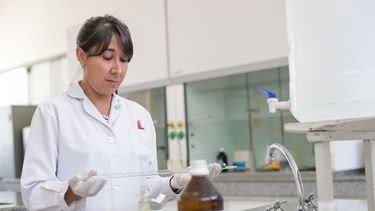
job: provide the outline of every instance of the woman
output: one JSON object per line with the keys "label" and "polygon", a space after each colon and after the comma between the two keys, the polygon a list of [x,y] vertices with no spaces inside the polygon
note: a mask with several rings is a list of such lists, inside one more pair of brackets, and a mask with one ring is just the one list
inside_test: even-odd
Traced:
{"label": "woman", "polygon": [[[118,89],[125,76],[133,54],[133,47],[131,37],[127,26],[116,18],[107,15],[103,17],[94,17],[87,20],[80,30],[77,39],[76,55],[83,69],[83,80],[75,84],[64,93],[39,105],[32,119],[30,134],[24,161],[21,179],[21,190],[24,203],[29,210],[138,210],[138,197],[141,185],[148,188],[152,197],[164,196],[163,200],[155,200],[152,205],[156,210],[165,202],[174,199],[179,191],[189,180],[189,174],[177,174],[169,178],[164,178],[157,176],[150,177],[114,178],[109,179],[102,175],[123,172],[156,171],[157,167],[155,131],[150,114],[142,107],[136,103],[123,98],[115,93]],[[216,165],[209,165],[211,172],[210,176],[215,177],[222,169]]]}

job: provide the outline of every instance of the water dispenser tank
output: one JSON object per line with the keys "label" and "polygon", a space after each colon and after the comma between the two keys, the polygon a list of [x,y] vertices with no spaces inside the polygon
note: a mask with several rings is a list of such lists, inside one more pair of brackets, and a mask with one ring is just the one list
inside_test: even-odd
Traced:
{"label": "water dispenser tank", "polygon": [[287,19],[289,50],[290,86],[290,94],[291,112],[299,122],[305,122],[375,116],[375,0],[308,0],[304,1],[298,0],[287,0]]}

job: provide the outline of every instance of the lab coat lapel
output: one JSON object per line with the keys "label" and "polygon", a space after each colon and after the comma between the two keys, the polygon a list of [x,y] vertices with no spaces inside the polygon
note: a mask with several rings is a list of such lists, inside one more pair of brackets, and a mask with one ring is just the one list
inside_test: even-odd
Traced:
{"label": "lab coat lapel", "polygon": [[83,107],[86,113],[88,114],[99,121],[100,122],[107,126],[108,125],[104,118],[103,117],[91,101],[85,96],[83,102]]}
{"label": "lab coat lapel", "polygon": [[71,97],[76,98],[82,101],[83,105],[83,108],[86,113],[105,125],[108,126],[107,122],[105,121],[103,117],[94,105],[84,93],[78,82],[76,83],[75,83],[68,89],[66,93]]}
{"label": "lab coat lapel", "polygon": [[118,95],[114,94],[113,93],[113,97],[112,101],[110,114],[109,119],[109,124],[112,125],[114,124],[120,115],[120,114],[124,108],[124,107],[123,103],[121,99]]}

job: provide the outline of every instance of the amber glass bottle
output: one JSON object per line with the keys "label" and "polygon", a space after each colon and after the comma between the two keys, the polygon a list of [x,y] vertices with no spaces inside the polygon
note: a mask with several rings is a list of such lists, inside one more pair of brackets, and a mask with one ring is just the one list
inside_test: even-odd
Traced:
{"label": "amber glass bottle", "polygon": [[224,210],[223,202],[223,198],[213,185],[209,180],[207,176],[209,173],[206,162],[205,160],[195,160],[197,161],[192,161],[190,170],[189,171],[192,176],[190,181],[181,194],[178,200],[178,211],[220,211]]}

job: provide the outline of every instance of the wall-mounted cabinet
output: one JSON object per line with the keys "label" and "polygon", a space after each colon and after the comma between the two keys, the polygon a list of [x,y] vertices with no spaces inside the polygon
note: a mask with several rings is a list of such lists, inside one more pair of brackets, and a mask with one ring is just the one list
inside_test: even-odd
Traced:
{"label": "wall-mounted cabinet", "polygon": [[[193,81],[192,77],[196,79],[209,78],[287,65],[287,54],[286,15],[285,1],[245,0],[229,1],[219,0],[207,0],[203,1],[195,0],[156,0],[152,1],[146,0],[128,0],[127,6],[111,13],[122,20],[129,26],[134,44],[134,57],[129,65],[129,69],[121,90],[126,92],[158,87],[168,85],[172,82],[182,82]],[[70,70],[72,79],[79,67],[75,57],[75,39],[80,27],[72,26],[69,31],[68,41],[69,45],[68,56]]]}
{"label": "wall-mounted cabinet", "polygon": [[170,72],[172,77],[184,76],[199,73],[243,66],[261,62],[265,62],[287,57],[286,12],[285,1],[251,0],[223,1],[225,0],[207,0],[203,1],[197,0],[174,0],[167,1],[170,60]]}

